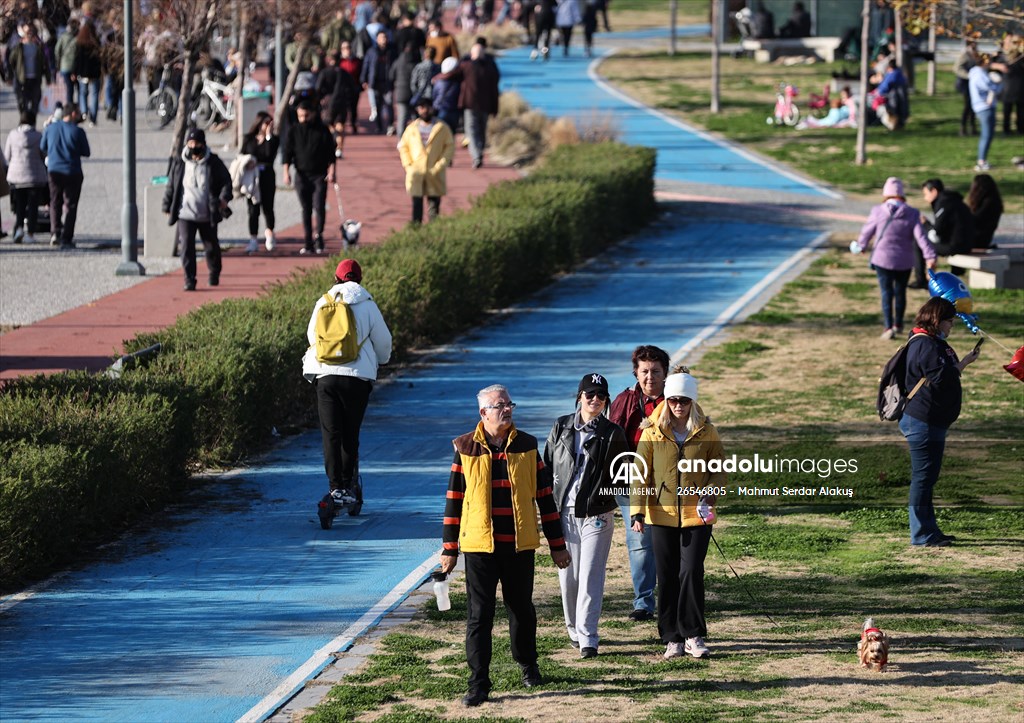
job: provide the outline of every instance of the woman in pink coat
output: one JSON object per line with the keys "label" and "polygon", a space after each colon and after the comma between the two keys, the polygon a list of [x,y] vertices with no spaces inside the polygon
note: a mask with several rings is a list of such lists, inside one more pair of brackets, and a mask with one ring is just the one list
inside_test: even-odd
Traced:
{"label": "woman in pink coat", "polygon": [[915,263],[914,242],[920,247],[929,270],[935,267],[936,253],[924,233],[919,212],[906,204],[903,183],[898,177],[889,177],[883,186],[883,203],[872,209],[854,248],[855,252],[871,249],[870,266],[876,273],[880,287],[884,329],[881,337],[888,340],[903,334],[903,320],[906,304],[906,291],[908,279]]}

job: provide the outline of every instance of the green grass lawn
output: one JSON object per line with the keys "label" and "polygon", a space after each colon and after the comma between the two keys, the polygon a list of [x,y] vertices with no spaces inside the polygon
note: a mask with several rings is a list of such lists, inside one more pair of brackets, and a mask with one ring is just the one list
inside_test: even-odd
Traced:
{"label": "green grass lawn", "polygon": [[[911,117],[905,130],[891,133],[879,125],[867,128],[868,164],[861,166],[854,164],[856,129],[808,129],[802,131],[765,123],[774,108],[776,88],[781,81],[796,84],[801,92],[796,102],[806,115],[809,93],[821,93],[833,72],[843,69],[843,63],[803,65],[787,67],[722,56],[721,113],[710,113],[710,57],[706,54],[681,54],[670,58],[663,52],[628,50],[601,63],[600,73],[624,91],[653,106],[735,141],[850,193],[877,196],[887,175],[900,175],[914,192],[926,178],[939,177],[951,188],[966,193],[974,174],[978,138],[958,136],[962,98],[953,91],[953,74],[942,66],[937,76],[937,95],[930,97],[921,92],[911,95]],[[1010,158],[1024,155],[1024,140],[1020,136],[1006,137],[999,129],[990,152],[991,173],[1001,188],[1007,212],[1024,212],[1024,171],[1013,169]],[[918,65],[917,87],[925,88],[925,65]]]}

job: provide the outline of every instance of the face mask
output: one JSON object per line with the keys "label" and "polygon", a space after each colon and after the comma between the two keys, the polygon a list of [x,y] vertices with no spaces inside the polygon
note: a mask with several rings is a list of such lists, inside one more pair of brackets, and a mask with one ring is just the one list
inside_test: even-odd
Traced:
{"label": "face mask", "polygon": [[202,146],[192,147],[190,155],[194,158],[202,158],[205,154],[205,147]]}

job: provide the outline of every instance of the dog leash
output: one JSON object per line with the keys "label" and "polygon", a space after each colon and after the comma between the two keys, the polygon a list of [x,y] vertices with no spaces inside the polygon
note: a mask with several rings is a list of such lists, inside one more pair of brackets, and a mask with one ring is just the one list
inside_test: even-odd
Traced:
{"label": "dog leash", "polygon": [[[712,530],[710,537],[726,564],[750,599],[754,605],[755,609],[760,609],[762,605],[758,601],[733,567],[729,561],[714,535]],[[760,614],[769,620],[775,627],[781,627],[767,612],[760,610]],[[708,524],[703,515],[698,512],[698,516],[701,520],[704,526],[711,528],[712,526]]]}

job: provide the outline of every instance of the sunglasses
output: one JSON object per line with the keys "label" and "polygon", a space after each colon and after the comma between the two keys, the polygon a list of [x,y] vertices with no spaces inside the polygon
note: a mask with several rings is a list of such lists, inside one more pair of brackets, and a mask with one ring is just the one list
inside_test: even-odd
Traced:
{"label": "sunglasses", "polygon": [[688,398],[684,397],[675,397],[667,399],[668,403],[675,406],[688,406],[691,404],[692,400]]}
{"label": "sunglasses", "polygon": [[602,401],[607,401],[608,397],[606,393],[598,391],[584,391],[583,394],[588,399],[592,399],[596,398]]}

